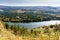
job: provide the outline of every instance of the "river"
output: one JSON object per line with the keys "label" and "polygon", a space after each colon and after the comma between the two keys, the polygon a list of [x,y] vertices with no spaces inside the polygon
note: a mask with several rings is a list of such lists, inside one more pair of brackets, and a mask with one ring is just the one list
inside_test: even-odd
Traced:
{"label": "river", "polygon": [[43,26],[53,25],[56,24],[60,24],[60,20],[52,20],[50,21],[49,21],[37,22],[25,23],[18,23],[6,22],[4,23],[8,23],[10,25],[14,25],[14,24],[18,25],[22,27],[33,28]]}

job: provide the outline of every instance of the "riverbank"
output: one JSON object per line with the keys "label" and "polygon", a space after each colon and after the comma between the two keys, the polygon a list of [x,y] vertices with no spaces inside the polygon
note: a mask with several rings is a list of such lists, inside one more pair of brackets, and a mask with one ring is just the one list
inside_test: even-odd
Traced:
{"label": "riverbank", "polygon": [[[41,27],[36,27],[36,28],[28,29],[23,27],[21,28],[15,25],[11,26],[11,28],[9,27],[7,25],[8,29],[7,30],[12,31],[11,33],[13,33],[15,35],[18,36],[19,40],[59,40],[60,39],[60,25],[56,24],[57,25],[41,26]],[[11,29],[11,28],[13,28]]]}
{"label": "riverbank", "polygon": [[42,26],[46,26],[51,25],[60,24],[60,20],[51,20],[49,21],[37,22],[25,23],[19,23],[21,22],[17,23],[9,22],[5,22],[3,23],[8,23],[10,26],[16,24],[14,25],[18,25],[22,27],[33,28]]}
{"label": "riverbank", "polygon": [[[0,40],[60,40],[60,25],[56,24],[55,25],[43,26],[30,29],[24,28],[25,27],[19,28],[19,27],[15,25],[11,26],[11,27],[10,29],[9,25],[6,24],[5,26],[4,24],[0,22]],[[6,28],[7,26],[8,28],[9,29]],[[11,28],[12,28],[12,29],[11,30]],[[18,28],[18,29],[17,30],[17,28]]]}

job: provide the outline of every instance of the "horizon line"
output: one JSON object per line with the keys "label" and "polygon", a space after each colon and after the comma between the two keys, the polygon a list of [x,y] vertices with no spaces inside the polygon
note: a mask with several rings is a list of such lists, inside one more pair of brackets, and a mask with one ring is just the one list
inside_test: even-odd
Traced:
{"label": "horizon line", "polygon": [[2,6],[47,6],[56,7],[60,7],[60,5],[12,5],[0,4]]}

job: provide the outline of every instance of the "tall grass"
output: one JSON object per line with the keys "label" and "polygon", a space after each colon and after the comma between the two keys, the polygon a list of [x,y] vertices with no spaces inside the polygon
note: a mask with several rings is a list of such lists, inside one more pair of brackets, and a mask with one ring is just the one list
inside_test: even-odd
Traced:
{"label": "tall grass", "polygon": [[60,27],[59,29],[60,25],[56,25],[44,26],[36,28],[30,29],[18,26],[16,24],[11,26],[9,24],[5,24],[5,28],[8,30],[12,30],[14,32],[11,32],[17,36],[22,37],[22,40],[59,40],[60,36]]}

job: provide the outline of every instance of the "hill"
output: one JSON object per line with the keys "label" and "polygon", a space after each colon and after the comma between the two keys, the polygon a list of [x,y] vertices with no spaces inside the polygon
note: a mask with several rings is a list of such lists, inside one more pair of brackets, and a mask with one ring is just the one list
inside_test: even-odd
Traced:
{"label": "hill", "polygon": [[13,11],[11,10],[15,11],[13,10],[19,11],[17,10],[26,11],[40,11],[44,13],[50,13],[48,14],[52,13],[56,14],[56,13],[60,14],[60,7],[56,7],[48,6],[8,6],[0,5],[0,10],[3,11]]}
{"label": "hill", "polygon": [[8,6],[0,5],[0,9],[7,10],[20,10],[18,9],[25,10],[42,10],[51,11],[55,11],[53,10],[59,11],[60,9],[60,7],[56,7],[48,6]]}
{"label": "hill", "polygon": [[17,37],[16,36],[10,32],[5,29],[1,21],[0,22],[0,40],[19,40],[15,38]]}
{"label": "hill", "polygon": [[[2,22],[0,22],[0,40],[60,40],[60,27],[59,27],[60,25],[50,25],[50,26],[42,26],[42,27],[38,27],[38,28],[32,28],[31,30],[29,29],[27,30],[25,28],[22,28],[22,29],[18,29],[18,31],[16,30],[18,26],[16,27],[16,24],[15,27],[13,26],[12,27],[14,27],[11,31],[14,30],[15,33],[14,34],[8,30],[12,28],[6,29],[2,23]],[[17,33],[17,35],[15,35]],[[20,30],[20,31],[19,30]],[[18,31],[19,31],[19,32]],[[18,33],[17,32],[18,32]]]}

